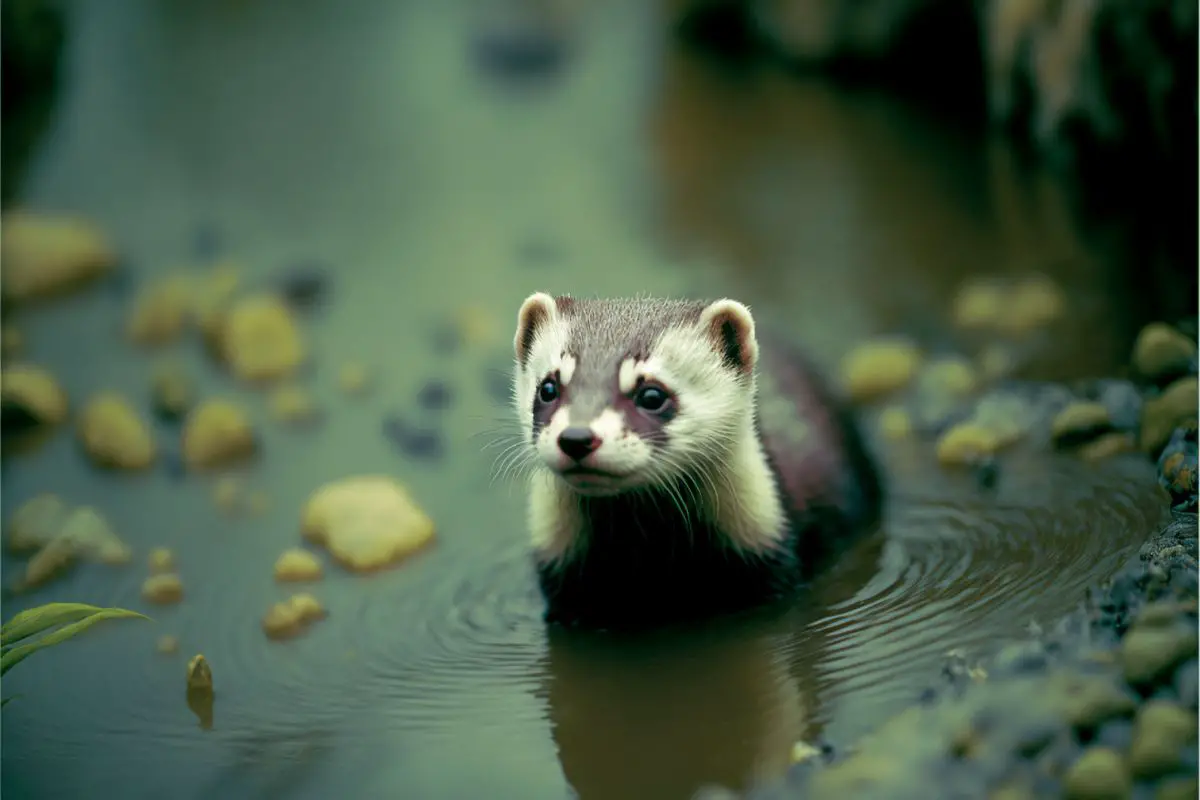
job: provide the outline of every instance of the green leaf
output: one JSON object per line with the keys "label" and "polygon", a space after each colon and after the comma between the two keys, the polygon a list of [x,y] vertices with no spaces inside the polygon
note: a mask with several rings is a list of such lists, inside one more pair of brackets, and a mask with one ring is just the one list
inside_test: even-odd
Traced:
{"label": "green leaf", "polygon": [[[121,618],[131,618],[150,619],[144,615],[137,612],[119,608],[97,608],[87,616],[61,628],[33,642],[13,647],[0,657],[0,675],[4,674],[14,666],[38,650],[58,644],[76,636],[100,621]],[[43,625],[38,629],[43,630],[48,626]],[[75,604],[51,604],[55,605],[77,605]]]}
{"label": "green leaf", "polygon": [[10,702],[16,696],[10,696],[0,700],[0,708],[2,708]]}
{"label": "green leaf", "polygon": [[104,609],[96,606],[78,603],[50,603],[19,612],[0,628],[0,645],[6,648],[19,641],[53,627],[83,619]]}

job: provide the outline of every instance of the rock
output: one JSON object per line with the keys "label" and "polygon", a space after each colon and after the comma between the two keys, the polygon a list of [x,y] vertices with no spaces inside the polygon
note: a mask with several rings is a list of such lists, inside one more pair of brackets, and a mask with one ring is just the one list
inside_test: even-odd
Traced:
{"label": "rock", "polygon": [[790,760],[792,764],[799,764],[821,756],[822,752],[821,748],[815,746],[803,741],[799,741],[793,744],[790,755]]}
{"label": "rock", "polygon": [[1018,359],[1011,346],[994,342],[984,346],[977,357],[978,372],[982,380],[986,382],[992,382],[1010,376],[1015,370],[1018,364]]}
{"label": "rock", "polygon": [[132,550],[112,529],[106,518],[95,508],[84,506],[72,511],[66,519],[57,538],[69,543],[73,550],[86,560],[113,565],[122,565],[130,562],[132,558]]}
{"label": "rock", "polygon": [[7,531],[7,546],[10,551],[16,553],[33,552],[43,547],[59,534],[70,512],[70,507],[57,495],[50,493],[42,493],[35,496],[17,508],[10,519]]}
{"label": "rock", "polygon": [[999,444],[997,437],[993,432],[979,425],[968,423],[962,423],[946,431],[937,441],[936,452],[939,462],[944,465],[970,465],[978,463],[992,456],[998,448]]}
{"label": "rock", "polygon": [[1198,457],[1197,444],[1197,429],[1192,426],[1177,428],[1169,439],[1158,460],[1159,483],[1171,496],[1173,505],[1194,511],[1196,506]]}
{"label": "rock", "polygon": [[1097,402],[1077,402],[1069,405],[1055,416],[1051,425],[1051,433],[1054,443],[1060,447],[1070,447],[1093,440],[1103,433],[1110,431],[1112,427],[1107,407]]}
{"label": "rock", "polygon": [[1194,656],[1198,645],[1196,631],[1177,626],[1166,628],[1134,627],[1122,641],[1120,658],[1126,680],[1133,686],[1145,686],[1153,684],[1168,675],[1189,656]]}
{"label": "rock", "polygon": [[1044,326],[1060,318],[1064,310],[1065,300],[1061,289],[1048,277],[1035,274],[1022,279],[1012,287],[1011,293],[1003,307],[1003,313],[1000,320],[1000,329],[1008,333],[1021,334]]}
{"label": "rock", "polygon": [[1099,402],[1108,410],[1111,423],[1114,429],[1123,432],[1134,432],[1138,428],[1143,402],[1142,397],[1137,387],[1130,381],[1108,379],[1098,381],[1090,387],[1089,399]]}
{"label": "rock", "polygon": [[1139,333],[1133,349],[1132,360],[1134,368],[1141,377],[1153,383],[1164,383],[1196,371],[1197,347],[1195,342],[1173,327],[1164,323],[1158,322],[1149,324]]}
{"label": "rock", "polygon": [[164,420],[175,421],[183,418],[194,404],[196,393],[195,384],[184,369],[176,364],[164,364],[157,369],[152,379],[151,396],[152,407],[157,416]]}
{"label": "rock", "polygon": [[142,597],[148,602],[156,604],[171,604],[180,602],[183,597],[183,587],[180,577],[174,573],[164,573],[148,577],[143,583],[142,590]]}
{"label": "rock", "polygon": [[307,390],[295,385],[280,386],[271,395],[269,403],[273,417],[285,424],[298,427],[307,425],[317,422],[322,416],[314,398]]}
{"label": "rock", "polygon": [[56,538],[37,551],[27,564],[23,575],[12,587],[15,592],[28,591],[39,587],[69,570],[77,561],[77,553],[71,542],[62,538]]}
{"label": "rock", "polygon": [[158,547],[151,550],[148,556],[148,564],[150,572],[154,574],[172,572],[175,570],[175,561],[172,551],[164,547]]}
{"label": "rock", "polygon": [[1097,463],[1122,454],[1136,450],[1136,442],[1131,434],[1114,432],[1099,436],[1095,439],[1080,446],[1076,452],[1082,460],[1093,463]]}
{"label": "rock", "polygon": [[1168,702],[1151,699],[1141,708],[1135,721],[1130,753],[1130,767],[1135,778],[1150,779],[1172,772],[1181,766],[1181,757],[1184,749],[1196,741],[1196,715]]}
{"label": "rock", "polygon": [[995,441],[995,449],[999,450],[1016,442],[1026,436],[1039,416],[1038,405],[1014,391],[999,390],[982,398],[977,402],[966,423],[974,427],[988,431]]}
{"label": "rock", "polygon": [[1194,800],[1200,793],[1200,788],[1196,777],[1174,777],[1164,779],[1159,783],[1158,788],[1154,795],[1154,800]]}
{"label": "rock", "polygon": [[1185,662],[1177,669],[1174,680],[1174,687],[1182,706],[1195,712],[1197,710],[1198,690],[1200,690],[1200,675],[1198,675],[1198,660],[1194,658]]}
{"label": "rock", "polygon": [[912,432],[912,420],[907,410],[898,406],[893,406],[883,410],[879,417],[879,429],[885,437],[892,440],[900,440],[909,437]]}
{"label": "rock", "polygon": [[15,325],[9,324],[4,324],[0,329],[0,357],[7,361],[16,357],[21,353],[24,348],[24,337],[22,333]]}
{"label": "rock", "polygon": [[235,301],[227,312],[221,332],[221,353],[236,377],[249,382],[262,382],[278,380],[293,376],[306,358],[305,344],[299,327],[286,303],[274,294],[257,294]]}
{"label": "rock", "polygon": [[189,691],[199,691],[213,693],[213,677],[210,665],[202,654],[197,654],[188,663],[186,672],[187,680],[187,687]]}
{"label": "rock", "polygon": [[317,599],[311,594],[303,593],[293,595],[286,601],[274,604],[263,617],[262,626],[268,638],[279,640],[295,637],[306,631],[313,622],[323,619],[326,615],[326,611]]}
{"label": "rock", "polygon": [[844,358],[841,365],[842,384],[849,398],[855,402],[864,403],[895,391],[908,384],[916,373],[921,360],[921,353],[914,343],[902,338],[883,338],[863,345],[855,349]]}
{"label": "rock", "polygon": [[915,395],[912,406],[918,429],[929,431],[942,431],[950,423],[961,421],[964,409],[964,402],[976,389],[978,382],[975,370],[970,361],[962,357],[947,357],[943,356],[929,362],[918,374],[915,381]]}
{"label": "rock", "polygon": [[1108,748],[1094,747],[1088,749],[1071,767],[1064,778],[1064,797],[1070,800],[1126,800],[1132,791],[1132,784],[1127,767],[1119,753]]}
{"label": "rock", "polygon": [[220,264],[196,281],[192,300],[190,318],[210,348],[219,354],[221,350],[221,340],[227,315],[241,281],[240,274],[237,268],[230,264]]}
{"label": "rock", "polygon": [[960,287],[952,306],[952,316],[955,326],[966,329],[995,329],[999,327],[1005,313],[1005,307],[1009,300],[1008,293],[1000,283],[992,279],[974,279]]}
{"label": "rock", "polygon": [[121,395],[112,391],[102,391],[93,396],[83,408],[78,425],[78,434],[85,451],[96,465],[107,468],[130,470],[145,469],[153,463],[157,454],[157,446],[150,430],[129,401]]}
{"label": "rock", "polygon": [[417,396],[418,405],[427,410],[436,411],[445,410],[453,404],[453,392],[445,382],[434,380],[426,383],[419,392]]}
{"label": "rock", "polygon": [[191,469],[211,469],[228,465],[254,455],[257,449],[257,441],[248,417],[239,405],[225,399],[211,399],[200,404],[189,415],[184,425],[182,435],[182,447],[184,462]]}
{"label": "rock", "polygon": [[117,261],[117,254],[108,239],[97,226],[75,215],[34,213],[26,211],[4,212],[1,223],[3,234],[0,238],[0,263],[4,264],[0,277],[4,297],[16,301],[32,300],[65,293],[111,270]]}
{"label": "rock", "polygon": [[14,405],[26,410],[29,416],[40,425],[56,425],[65,420],[68,414],[68,400],[58,381],[47,371],[37,366],[16,364],[4,367],[0,374],[0,396],[5,406]]}
{"label": "rock", "polygon": [[193,285],[189,275],[175,274],[152,282],[140,291],[134,301],[126,326],[126,334],[129,340],[135,344],[146,346],[161,346],[178,340],[185,329],[192,301]]}
{"label": "rock", "polygon": [[164,655],[170,655],[178,652],[179,646],[179,642],[178,637],[171,635],[163,635],[157,640],[156,647],[157,652]]}
{"label": "rock", "polygon": [[346,395],[357,396],[362,395],[370,388],[371,380],[368,370],[362,363],[350,362],[342,366],[339,372],[339,386]]}
{"label": "rock", "polygon": [[1200,386],[1195,375],[1177,381],[1164,390],[1161,395],[1148,399],[1144,403],[1139,441],[1139,448],[1156,457],[1165,445],[1176,428],[1187,423],[1195,424],[1198,408],[1198,393]]}
{"label": "rock", "polygon": [[419,427],[412,424],[399,415],[391,415],[383,421],[383,434],[401,453],[412,458],[429,459],[440,458],[444,453],[444,447],[441,435],[436,429]]}
{"label": "rock", "polygon": [[1071,677],[1059,682],[1064,702],[1064,717],[1068,723],[1078,730],[1091,732],[1112,718],[1132,716],[1137,707],[1136,699],[1127,692],[1119,688],[1108,677]]}
{"label": "rock", "polygon": [[324,485],[311,495],[302,512],[302,534],[310,541],[325,546],[337,561],[351,570],[366,571],[382,568],[399,562],[430,544],[434,537],[434,524],[424,511],[417,507],[403,486],[388,476],[366,475],[346,478]]}
{"label": "rock", "polygon": [[277,582],[302,582],[319,580],[322,576],[322,566],[320,561],[312,552],[299,548],[292,548],[285,551],[277,560],[274,567],[274,577]]}

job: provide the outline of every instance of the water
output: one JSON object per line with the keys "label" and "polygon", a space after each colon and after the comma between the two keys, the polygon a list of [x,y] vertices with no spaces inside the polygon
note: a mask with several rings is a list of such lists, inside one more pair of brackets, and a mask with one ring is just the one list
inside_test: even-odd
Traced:
{"label": "water", "polygon": [[[1110,241],[1081,238],[1052,179],[1020,169],[1005,150],[950,131],[880,96],[852,96],[765,68],[730,74],[667,45],[651,3],[561,4],[563,48],[513,60],[480,55],[478,32],[496,24],[483,4],[115,1],[72,5],[71,75],[57,121],[30,173],[29,204],[86,211],[114,233],[138,276],[194,262],[199,234],[260,279],[297,260],[329,262],[334,271],[330,304],[305,320],[314,356],[307,383],[332,413],[317,431],[292,433],[271,422],[263,396],[238,387],[188,342],[168,351],[191,365],[206,392],[244,399],[262,432],[264,458],[237,474],[272,498],[264,518],[227,520],[212,503],[213,478],[97,474],[82,460],[68,431],[3,466],[4,513],[42,490],[101,507],[139,555],[126,569],[87,565],[57,584],[5,604],[4,617],[32,604],[65,599],[149,610],[154,624],[118,623],[31,659],[6,677],[2,784],[5,797],[72,797],[101,788],[118,797],[525,797],[683,797],[708,781],[737,785],[781,770],[796,739],[848,742],[913,700],[949,648],[979,649],[1076,606],[1086,585],[1109,574],[1162,516],[1151,466],[1132,456],[1095,468],[1064,457],[1019,452],[1006,459],[995,491],[936,469],[927,445],[880,447],[894,487],[884,529],[848,554],[791,612],[623,643],[545,632],[524,548],[521,488],[494,482],[486,433],[508,419],[496,389],[507,365],[514,309],[532,289],[582,293],[733,293],[802,339],[825,366],[869,333],[904,329],[935,348],[966,347],[945,320],[955,286],[968,275],[1040,269],[1060,282],[1070,301],[1065,321],[1030,341],[1027,376],[1067,379],[1114,373],[1126,360],[1135,330],[1158,311],[1154,298],[1133,304],[1129,262]],[[284,644],[266,640],[258,620],[286,592],[270,580],[274,558],[298,541],[298,508],[324,480],[380,470],[403,480],[438,524],[438,546],[397,570],[361,578],[331,567],[315,591],[331,611],[307,636]],[[119,341],[127,296],[104,287],[18,316],[31,360],[53,368],[76,403],[98,388],[120,388],[144,404],[155,358]],[[151,546],[174,549],[187,595],[178,607],[146,608],[138,594]],[[442,431],[444,458],[404,457],[380,433],[391,412]],[[217,696],[210,727],[185,702],[183,664],[198,651],[213,664]],[[339,396],[336,366],[352,358],[375,367],[379,390],[355,401]],[[447,320],[466,311],[477,321],[480,340],[447,355],[433,345]],[[451,409],[418,411],[417,393],[435,378],[452,387]],[[179,635],[179,655],[156,654],[156,637]],[[159,425],[163,448],[177,446],[175,429]]]}

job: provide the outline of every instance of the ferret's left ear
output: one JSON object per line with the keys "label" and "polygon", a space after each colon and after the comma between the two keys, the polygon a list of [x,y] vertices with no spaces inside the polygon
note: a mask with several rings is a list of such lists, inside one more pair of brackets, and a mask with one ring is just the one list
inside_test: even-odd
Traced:
{"label": "ferret's left ear", "polygon": [[708,335],[714,347],[727,366],[744,374],[752,373],[758,359],[758,347],[755,334],[755,324],[748,306],[731,299],[721,299],[709,304],[701,313],[700,326]]}

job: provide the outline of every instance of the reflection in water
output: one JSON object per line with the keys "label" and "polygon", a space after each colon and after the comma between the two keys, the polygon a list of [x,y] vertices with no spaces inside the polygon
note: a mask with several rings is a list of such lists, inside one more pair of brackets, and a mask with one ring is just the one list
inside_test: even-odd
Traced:
{"label": "reflection in water", "polygon": [[[881,97],[840,95],[814,82],[756,70],[731,78],[661,45],[652,3],[590,5],[570,28],[578,46],[554,80],[527,94],[502,91],[471,60],[472,16],[457,4],[119,1],[72,4],[71,83],[53,133],[30,173],[29,202],[93,215],[119,239],[135,274],[149,274],[195,258],[197,234],[242,265],[251,284],[297,262],[329,264],[330,300],[306,322],[315,362],[304,381],[329,413],[323,426],[295,435],[274,425],[260,396],[241,390],[191,346],[174,352],[206,395],[233,395],[246,402],[261,436],[263,457],[242,475],[272,496],[270,511],[256,519],[224,519],[212,505],[212,480],[157,471],[139,475],[96,474],[65,429],[20,455],[4,447],[4,509],[46,490],[101,508],[138,553],[163,545],[175,550],[186,592],[179,606],[145,609],[139,595],[144,571],[85,565],[51,588],[5,602],[5,615],[54,598],[151,610],[157,626],[109,630],[39,654],[37,667],[5,675],[5,688],[23,699],[6,707],[1,784],[5,798],[82,796],[98,786],[162,796],[562,797],[570,780],[584,797],[682,796],[704,781],[743,783],[753,773],[781,769],[793,737],[844,744],[912,700],[951,646],[974,650],[1070,609],[1139,542],[1164,507],[1150,467],[1134,455],[1096,468],[1062,457],[1015,452],[1004,457],[993,489],[937,468],[925,444],[885,450],[893,495],[882,531],[815,583],[802,606],[785,615],[622,647],[546,634],[527,557],[520,487],[490,485],[491,455],[474,435],[498,414],[494,373],[509,361],[509,316],[532,289],[603,294],[710,290],[742,297],[798,335],[826,362],[870,331],[905,330],[940,348],[962,344],[940,313],[967,274],[1044,269],[1063,284],[1070,306],[1058,328],[1028,341],[1030,373],[1063,378],[1114,372],[1161,297],[1131,309],[1128,270],[1075,233],[1050,184],[969,139],[939,129]],[[258,620],[285,593],[270,580],[275,558],[298,541],[296,510],[321,482],[369,471],[396,474],[438,522],[438,545],[403,568],[364,579],[332,567],[314,589],[330,616],[295,642],[267,641]],[[155,360],[121,343],[129,293],[94,291],[16,317],[32,359],[56,372],[72,399],[111,387],[144,404]],[[183,653],[204,652],[220,682],[220,718],[180,702]],[[440,431],[440,457],[401,454],[380,432],[392,412]],[[337,365],[349,359],[376,366],[379,390],[348,409],[336,386]],[[434,332],[472,307],[480,335],[434,350]],[[420,388],[437,379],[453,392],[451,409],[422,408]],[[179,636],[179,657],[155,654],[159,634]],[[164,451],[178,451],[177,428],[155,422]],[[256,736],[284,745],[243,749]]]}

